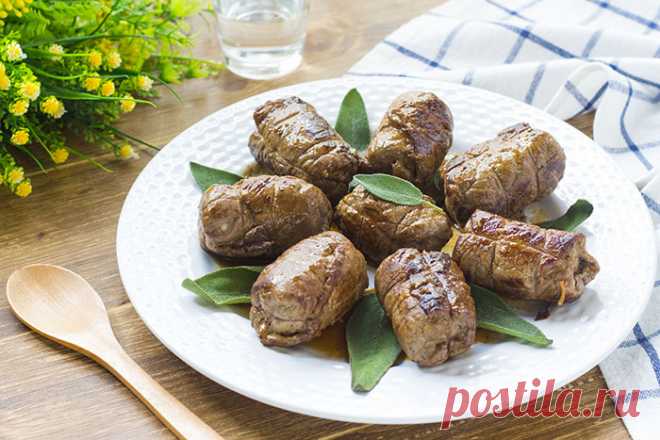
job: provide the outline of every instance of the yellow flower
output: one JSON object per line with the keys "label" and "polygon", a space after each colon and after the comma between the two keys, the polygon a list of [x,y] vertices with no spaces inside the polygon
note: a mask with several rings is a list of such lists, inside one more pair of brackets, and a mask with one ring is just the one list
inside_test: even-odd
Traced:
{"label": "yellow flower", "polygon": [[29,107],[29,101],[26,99],[21,99],[23,100],[18,100],[11,104],[10,104],[9,108],[9,112],[16,116],[20,116],[24,115],[27,111]]}
{"label": "yellow flower", "polygon": [[112,51],[107,57],[107,66],[111,69],[115,69],[121,66],[122,61],[121,57],[119,53],[115,51]]}
{"label": "yellow flower", "polygon": [[61,147],[56,149],[52,152],[52,159],[54,163],[59,164],[66,162],[69,156],[69,153],[67,149]]}
{"label": "yellow flower", "polygon": [[0,74],[0,90],[6,91],[10,89],[11,84],[10,80],[8,76],[4,74]]}
{"label": "yellow flower", "polygon": [[93,50],[89,53],[88,58],[88,62],[90,66],[94,69],[96,69],[101,66],[103,59],[102,60],[102,55],[99,51],[95,50]]}
{"label": "yellow flower", "polygon": [[64,47],[58,44],[53,44],[48,49],[49,53],[53,54],[52,60],[57,61],[58,61],[62,59],[61,55],[64,53]]}
{"label": "yellow flower", "polygon": [[26,58],[26,56],[23,52],[20,44],[15,41],[12,41],[7,45],[6,50],[6,56],[9,61],[16,61],[21,60]]}
{"label": "yellow flower", "polygon": [[32,190],[32,187],[30,182],[28,181],[24,181],[17,185],[17,186],[15,190],[15,194],[20,197],[26,197],[31,194]]}
{"label": "yellow flower", "polygon": [[127,94],[123,97],[126,99],[121,100],[121,102],[120,107],[122,112],[126,113],[130,112],[135,108],[136,104],[133,98],[130,94]]}
{"label": "yellow flower", "polygon": [[114,94],[115,92],[115,87],[113,82],[109,80],[104,82],[101,87],[101,94],[104,96],[110,96]]}
{"label": "yellow flower", "polygon": [[28,81],[20,85],[20,94],[24,97],[29,99],[33,101],[37,99],[40,95],[40,83],[35,81]]}
{"label": "yellow flower", "polygon": [[29,132],[25,129],[19,129],[12,134],[10,141],[15,145],[24,145],[28,143],[30,139]]}
{"label": "yellow flower", "polygon": [[53,96],[49,96],[41,102],[41,111],[49,115],[55,119],[61,118],[66,111],[62,102]]}
{"label": "yellow flower", "polygon": [[24,172],[23,168],[17,167],[18,168],[13,168],[8,174],[7,178],[8,182],[12,184],[16,184],[20,182],[24,179]]}
{"label": "yellow flower", "polygon": [[94,75],[86,78],[83,83],[83,86],[86,91],[94,91],[98,89],[101,83],[101,79],[98,75]]}
{"label": "yellow flower", "polygon": [[6,74],[6,68],[4,64],[0,62],[0,74]]}
{"label": "yellow flower", "polygon": [[137,88],[143,91],[147,92],[151,90],[153,84],[153,80],[147,76],[143,75],[139,75],[138,77],[137,75]]}
{"label": "yellow flower", "polygon": [[134,151],[131,145],[127,143],[120,146],[118,152],[120,158],[125,159],[126,159],[130,158],[134,156]]}

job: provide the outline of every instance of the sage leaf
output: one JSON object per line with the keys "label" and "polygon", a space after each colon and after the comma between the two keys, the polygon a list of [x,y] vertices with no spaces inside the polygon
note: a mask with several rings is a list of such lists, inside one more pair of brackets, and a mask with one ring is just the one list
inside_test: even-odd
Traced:
{"label": "sage leaf", "polygon": [[477,327],[512,336],[542,347],[549,346],[553,341],[549,339],[534,325],[518,316],[513,309],[496,294],[488,289],[479,286],[471,283],[471,291],[475,304],[477,315]]}
{"label": "sage leaf", "polygon": [[566,212],[566,213],[559,218],[541,223],[537,226],[548,229],[555,229],[565,231],[573,231],[581,224],[589,218],[593,211],[593,205],[585,199],[578,199]]}
{"label": "sage leaf", "polygon": [[335,126],[336,131],[354,148],[359,151],[364,150],[370,142],[370,133],[368,117],[363,99],[357,89],[353,88],[345,96],[342,101],[338,117]]}
{"label": "sage leaf", "polygon": [[203,192],[205,191],[211,186],[218,183],[221,184],[232,184],[237,182],[243,178],[242,176],[223,170],[209,167],[190,161],[190,168],[194,179]]}
{"label": "sage leaf", "polygon": [[354,176],[350,187],[361,185],[369,192],[377,197],[386,201],[403,205],[418,205],[424,203],[423,194],[417,187],[408,181],[392,175],[376,173],[377,174],[358,174]]}
{"label": "sage leaf", "polygon": [[253,284],[261,271],[264,268],[260,266],[236,266],[223,268],[194,280],[187,278],[182,282],[182,286],[205,300],[218,306],[234,304],[247,304],[251,302],[250,292]]}
{"label": "sage leaf", "polygon": [[346,326],[346,338],[350,361],[352,378],[352,389],[357,392],[367,392],[374,388],[379,381],[396,360],[401,350],[391,324],[375,294],[370,294],[362,297],[354,308]]}

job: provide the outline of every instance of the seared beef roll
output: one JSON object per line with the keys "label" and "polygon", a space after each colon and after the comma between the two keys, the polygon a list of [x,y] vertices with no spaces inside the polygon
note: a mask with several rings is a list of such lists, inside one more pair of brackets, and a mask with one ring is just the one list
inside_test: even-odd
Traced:
{"label": "seared beef roll", "polygon": [[368,147],[362,166],[366,172],[380,172],[394,175],[412,182],[425,193],[435,197],[439,194],[433,183],[434,176],[452,143],[453,118],[448,106],[433,93],[416,91],[402,94],[392,103],[381,122],[379,127]]}
{"label": "seared beef roll", "polygon": [[459,237],[453,252],[453,258],[460,266],[468,280],[502,294],[522,299],[539,300],[560,304],[576,300],[581,295],[586,284],[594,279],[599,270],[598,262],[585,250],[585,238],[583,234],[542,228],[537,226],[506,219],[500,216],[478,210],[473,213]]}
{"label": "seared beef roll", "polygon": [[273,263],[265,268],[255,282],[251,290],[252,304],[250,311],[250,319],[262,343],[269,346],[292,346],[312,339],[320,335],[321,331],[343,317],[352,307],[368,284],[366,262],[363,256],[348,239],[338,232],[328,231],[303,240],[286,251]]}
{"label": "seared beef roll", "polygon": [[[434,208],[422,205],[413,206],[396,204],[385,201],[374,196],[361,186],[357,186],[353,191],[342,198],[336,208],[335,215],[335,221],[342,231],[370,261],[378,264],[386,257],[398,249],[406,247],[424,250],[440,250],[452,236],[451,224],[446,214],[439,208]],[[429,202],[433,202],[430,197],[424,196]]]}
{"label": "seared beef roll", "polygon": [[465,153],[448,159],[442,164],[441,173],[445,195],[445,208],[450,216],[459,223],[465,222],[475,209],[480,209],[510,218],[520,218],[526,206],[552,193],[563,176],[565,165],[565,155],[561,147],[549,133],[532,128],[525,122],[499,132],[495,138],[476,145]]}
{"label": "seared beef roll", "polygon": [[320,189],[298,178],[289,176],[258,176],[243,179],[233,185],[217,184],[212,186],[204,192],[200,205],[199,222],[199,237],[203,248],[222,257],[231,258],[274,258],[292,245],[301,240],[329,229],[332,218],[332,208],[329,201]]}
{"label": "seared beef roll", "polygon": [[469,286],[465,281],[462,272],[446,253],[435,251],[430,252],[407,248],[397,251],[385,259],[377,269],[375,280],[378,297],[391,321],[398,340],[403,350],[408,357],[423,367],[437,366],[450,358],[468,350],[475,340],[476,324],[476,310]]}
{"label": "seared beef roll", "polygon": [[255,110],[254,119],[257,129],[250,137],[249,147],[254,158],[260,165],[277,175],[294,175],[320,187],[334,205],[346,193],[353,175],[357,173],[359,160],[357,153],[349,146],[324,118],[317,113],[314,107],[296,96],[267,102]]}

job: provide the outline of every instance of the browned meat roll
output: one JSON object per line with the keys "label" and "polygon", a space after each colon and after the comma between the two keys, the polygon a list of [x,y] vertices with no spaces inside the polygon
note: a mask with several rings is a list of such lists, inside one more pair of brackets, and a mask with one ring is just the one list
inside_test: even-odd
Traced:
{"label": "browned meat roll", "polygon": [[387,111],[377,131],[369,145],[362,165],[365,172],[380,172],[394,175],[412,182],[425,193],[435,197],[439,194],[433,183],[434,176],[452,143],[453,117],[447,105],[433,93],[415,91],[402,94],[396,98]]}
{"label": "browned meat roll", "polygon": [[250,319],[262,343],[269,346],[292,346],[312,339],[320,335],[321,331],[343,317],[352,307],[368,284],[366,262],[363,256],[348,239],[338,232],[328,231],[303,240],[286,251],[260,274],[251,290],[252,302],[250,313]]}
{"label": "browned meat roll", "polygon": [[571,302],[580,297],[586,284],[594,279],[599,270],[598,262],[585,250],[585,238],[583,234],[541,228],[537,226],[506,219],[500,216],[477,210],[470,218],[459,237],[453,252],[453,258],[460,266],[468,280],[502,294],[523,299],[536,300],[557,303]]}
{"label": "browned meat roll", "polygon": [[268,258],[275,257],[300,240],[328,229],[332,219],[332,208],[329,201],[320,189],[298,178],[289,176],[258,176],[243,179],[232,185],[215,184],[204,192],[200,205],[199,222],[199,237],[203,248],[222,257],[233,258]]}
{"label": "browned meat roll", "polygon": [[445,208],[454,221],[464,223],[476,208],[502,215],[509,218],[520,218],[526,206],[552,193],[563,176],[565,165],[565,155],[561,147],[549,133],[531,128],[527,123],[521,123],[500,132],[495,138],[476,145],[465,153],[448,159],[442,164],[441,173],[445,194]]}
{"label": "browned meat roll", "polygon": [[318,186],[328,197],[333,204],[346,194],[353,175],[357,173],[359,161],[358,155],[341,137],[324,118],[317,113],[314,107],[296,96],[267,102],[255,110],[254,119],[257,129],[250,137],[249,148],[256,161],[265,168],[279,175],[294,175]]}
{"label": "browned meat roll", "polygon": [[408,357],[423,367],[437,366],[450,358],[468,350],[475,340],[476,324],[476,310],[469,286],[465,281],[462,272],[446,253],[435,251],[430,252],[407,248],[396,251],[382,262],[376,272],[376,289],[379,299],[391,321],[398,340],[403,350]]}
{"label": "browned meat roll", "polygon": [[[451,224],[446,214],[439,208],[435,209],[424,205],[413,206],[403,205],[387,202],[372,195],[360,185],[343,198],[336,207],[335,216],[336,223],[344,233],[365,255],[369,260],[377,264],[389,255],[398,249],[406,247],[427,250],[440,250],[452,236]],[[430,197],[424,196],[428,201],[433,202]]]}

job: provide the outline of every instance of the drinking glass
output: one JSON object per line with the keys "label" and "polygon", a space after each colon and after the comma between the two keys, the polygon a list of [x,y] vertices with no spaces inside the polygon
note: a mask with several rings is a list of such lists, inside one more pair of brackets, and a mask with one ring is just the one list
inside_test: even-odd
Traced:
{"label": "drinking glass", "polygon": [[240,76],[252,79],[269,79],[282,76],[295,70],[301,64],[305,35],[305,31],[310,4],[310,0],[213,0],[218,21],[218,30],[220,43],[224,54],[226,66],[233,72]]}

